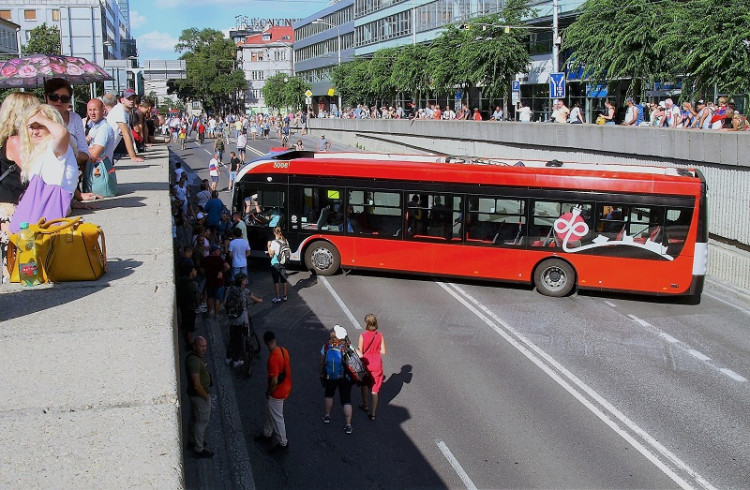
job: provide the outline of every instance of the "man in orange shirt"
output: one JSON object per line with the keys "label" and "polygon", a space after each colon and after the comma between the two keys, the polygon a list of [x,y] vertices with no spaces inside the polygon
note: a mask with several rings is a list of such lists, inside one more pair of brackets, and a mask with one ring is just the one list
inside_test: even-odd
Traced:
{"label": "man in orange shirt", "polygon": [[267,404],[267,417],[263,432],[254,439],[259,442],[271,442],[275,433],[277,442],[267,450],[271,452],[286,451],[288,447],[283,410],[284,401],[290,394],[292,385],[289,354],[286,348],[279,346],[274,333],[270,330],[265,332],[263,339],[270,352],[267,364],[268,387],[266,392]]}

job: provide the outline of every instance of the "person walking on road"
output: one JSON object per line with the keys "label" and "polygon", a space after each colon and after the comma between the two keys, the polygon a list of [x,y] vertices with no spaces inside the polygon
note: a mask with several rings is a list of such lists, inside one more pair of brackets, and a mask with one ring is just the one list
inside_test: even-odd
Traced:
{"label": "person walking on road", "polygon": [[329,342],[322,347],[319,369],[320,375],[324,390],[324,414],[322,419],[325,424],[329,424],[331,420],[330,415],[333,404],[333,398],[337,388],[345,420],[344,430],[346,434],[352,434],[352,415],[351,396],[352,382],[345,373],[343,361],[344,342],[347,337],[346,329],[336,324],[330,334]]}
{"label": "person walking on road", "polygon": [[267,450],[272,453],[287,450],[289,445],[287,438],[283,411],[285,399],[289,396],[292,386],[289,352],[286,348],[279,346],[274,332],[269,330],[264,333],[263,340],[270,352],[267,364],[267,378],[268,382],[266,394],[267,403],[266,410],[266,422],[262,433],[254,438],[259,442],[271,442],[275,434],[277,442]]}
{"label": "person walking on road", "polygon": [[237,154],[241,161],[245,163],[246,156],[247,134],[243,128],[238,134],[236,142],[236,146]]}
{"label": "person walking on road", "polygon": [[214,152],[219,155],[218,156],[218,160],[220,164],[221,164],[223,160],[223,156],[225,149],[224,139],[220,137],[216,139],[214,145]]}
{"label": "person walking on road", "polygon": [[230,159],[229,163],[230,169],[229,181],[227,191],[231,192],[233,188],[233,184],[236,177],[237,173],[242,165],[242,161],[237,157],[235,152],[230,152]]}
{"label": "person walking on road", "polygon": [[[288,281],[286,275],[286,271],[285,264],[281,264],[281,252],[285,245],[288,249],[288,243],[283,234],[281,227],[276,226],[274,230],[274,240],[268,242],[267,247],[268,253],[271,258],[272,274],[276,295],[272,301],[274,303],[279,303],[288,299]],[[283,295],[281,294],[282,290],[283,283]]]}
{"label": "person walking on road", "polygon": [[[358,350],[362,358],[363,362],[368,369],[371,375],[370,383],[361,385],[362,401],[359,408],[367,412],[369,408],[369,419],[375,421],[376,413],[378,402],[378,394],[383,383],[384,377],[381,356],[386,354],[386,345],[383,335],[378,330],[378,321],[374,314],[369,314],[365,316],[365,330],[360,336],[358,342]],[[370,406],[368,406],[368,391],[371,395]]]}
{"label": "person walking on road", "polygon": [[331,146],[331,142],[330,142],[326,139],[324,135],[321,135],[321,139],[318,141],[317,146],[317,151],[322,152],[326,152]]}
{"label": "person walking on road", "polygon": [[212,192],[217,190],[218,183],[220,174],[221,174],[219,167],[220,159],[219,153],[214,153],[213,157],[209,163],[209,175],[211,179],[210,189]]}
{"label": "person walking on road", "polygon": [[212,383],[204,358],[208,343],[204,337],[198,335],[193,342],[192,351],[185,357],[185,366],[188,379],[188,393],[191,405],[190,435],[194,448],[197,458],[211,458],[214,453],[208,449],[206,435],[211,413],[210,387]]}

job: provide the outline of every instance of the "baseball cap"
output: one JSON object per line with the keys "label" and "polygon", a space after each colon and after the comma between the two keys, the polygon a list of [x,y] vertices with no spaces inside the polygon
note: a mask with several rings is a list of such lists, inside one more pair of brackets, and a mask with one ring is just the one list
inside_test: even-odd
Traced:
{"label": "baseball cap", "polygon": [[125,99],[132,97],[136,95],[136,92],[132,89],[127,89],[123,91],[123,98],[127,98]]}
{"label": "baseball cap", "polygon": [[198,212],[200,213],[197,213],[196,217],[197,219],[201,219],[205,217],[204,213]]}
{"label": "baseball cap", "polygon": [[664,108],[666,108],[666,103],[665,101],[661,101],[658,103],[659,107]]}
{"label": "baseball cap", "polygon": [[336,338],[340,340],[344,340],[347,336],[347,332],[344,328],[337,324],[334,327],[334,331]]}
{"label": "baseball cap", "polygon": [[700,105],[705,104],[705,101],[702,99],[701,99],[696,102],[696,105]]}
{"label": "baseball cap", "polygon": [[626,103],[634,103],[634,101],[633,97],[627,97],[625,100]]}
{"label": "baseball cap", "polygon": [[211,245],[210,250],[211,254],[212,253],[216,251],[221,249],[220,248],[218,245]]}

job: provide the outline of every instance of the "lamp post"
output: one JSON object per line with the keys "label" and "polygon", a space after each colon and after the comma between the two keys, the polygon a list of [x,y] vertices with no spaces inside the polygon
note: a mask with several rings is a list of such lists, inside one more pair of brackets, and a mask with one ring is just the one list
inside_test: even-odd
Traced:
{"label": "lamp post", "polygon": [[[341,65],[341,34],[339,26],[329,22],[322,19],[318,19],[314,21],[313,20],[313,24],[322,24],[331,27],[335,28],[337,31],[337,66],[340,67]],[[337,90],[338,94],[338,107],[339,117],[341,117],[341,113],[342,109],[341,105],[342,103],[340,90]]]}

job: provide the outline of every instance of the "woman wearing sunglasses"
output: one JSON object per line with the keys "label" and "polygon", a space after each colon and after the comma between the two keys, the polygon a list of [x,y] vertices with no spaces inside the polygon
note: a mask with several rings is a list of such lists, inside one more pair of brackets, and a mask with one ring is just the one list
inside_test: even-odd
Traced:
{"label": "woman wearing sunglasses", "polygon": [[44,86],[46,103],[58,110],[71,136],[71,144],[76,151],[76,158],[81,169],[84,170],[89,157],[88,149],[82,119],[75,111],[70,110],[70,105],[72,100],[73,90],[71,84],[66,80],[59,78],[54,78],[46,81]]}

